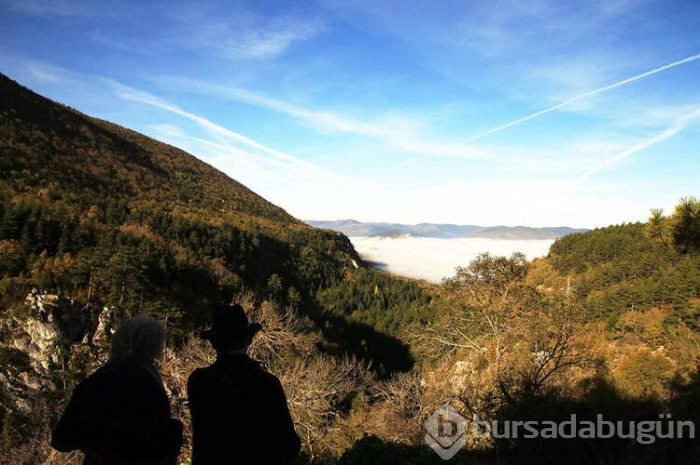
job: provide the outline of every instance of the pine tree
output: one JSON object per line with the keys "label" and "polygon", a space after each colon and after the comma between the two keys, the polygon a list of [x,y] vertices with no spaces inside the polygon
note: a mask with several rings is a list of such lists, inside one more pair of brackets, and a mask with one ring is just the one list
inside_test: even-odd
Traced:
{"label": "pine tree", "polygon": [[662,244],[667,242],[669,233],[668,226],[668,221],[662,210],[664,209],[655,209],[651,209],[651,216],[645,226],[645,232],[647,236],[657,244]]}

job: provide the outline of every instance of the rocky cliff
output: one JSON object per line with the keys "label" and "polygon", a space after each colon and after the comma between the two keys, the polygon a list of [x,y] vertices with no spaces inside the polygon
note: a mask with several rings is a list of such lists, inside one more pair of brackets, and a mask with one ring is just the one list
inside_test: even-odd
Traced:
{"label": "rocky cliff", "polygon": [[108,308],[93,312],[89,307],[77,305],[74,301],[34,289],[28,294],[24,303],[9,308],[0,324],[0,399],[5,407],[21,415],[30,415],[33,401],[37,396],[49,394],[57,390],[65,380],[66,373],[74,373],[91,369],[95,364],[105,360],[112,332],[113,312]]}

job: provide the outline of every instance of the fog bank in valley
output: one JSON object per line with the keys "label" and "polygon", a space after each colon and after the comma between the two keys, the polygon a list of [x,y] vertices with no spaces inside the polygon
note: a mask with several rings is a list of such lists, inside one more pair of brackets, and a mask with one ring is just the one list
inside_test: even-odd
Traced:
{"label": "fog bank in valley", "polygon": [[357,251],[365,260],[377,263],[378,268],[398,275],[426,280],[438,283],[445,277],[453,276],[456,266],[465,266],[480,253],[487,252],[492,254],[509,256],[514,252],[522,252],[530,259],[546,255],[553,240],[500,240],[481,238],[440,239],[408,236],[402,236],[394,238],[382,237],[363,237],[357,236],[350,239]]}

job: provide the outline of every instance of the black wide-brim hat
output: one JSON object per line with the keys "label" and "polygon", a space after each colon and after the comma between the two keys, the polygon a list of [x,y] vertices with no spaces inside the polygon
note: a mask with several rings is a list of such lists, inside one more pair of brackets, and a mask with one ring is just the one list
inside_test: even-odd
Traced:
{"label": "black wide-brim hat", "polygon": [[216,344],[236,343],[252,337],[264,327],[258,323],[250,323],[245,310],[238,304],[231,306],[221,306],[214,311],[212,325],[211,329],[203,331],[200,335],[201,338]]}

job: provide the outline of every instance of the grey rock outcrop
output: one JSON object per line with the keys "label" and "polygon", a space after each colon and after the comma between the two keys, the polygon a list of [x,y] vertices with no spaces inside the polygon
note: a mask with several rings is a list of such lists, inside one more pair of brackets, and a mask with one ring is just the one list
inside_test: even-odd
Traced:
{"label": "grey rock outcrop", "polygon": [[56,294],[42,294],[33,290],[26,298],[26,304],[29,308],[30,313],[28,318],[13,317],[11,323],[12,329],[11,344],[17,349],[27,354],[32,368],[38,372],[48,372],[51,368],[56,368],[59,364],[62,335],[56,320],[60,300]]}
{"label": "grey rock outcrop", "polygon": [[104,354],[111,337],[113,321],[111,316],[113,312],[105,308],[97,318],[97,327],[93,333],[87,309],[76,305],[73,301],[54,294],[33,290],[27,296],[24,304],[7,310],[0,320],[0,351],[3,355],[0,365],[0,402],[3,408],[25,415],[31,414],[36,398],[43,394],[55,392],[63,381],[60,374],[86,364]]}
{"label": "grey rock outcrop", "polygon": [[104,307],[98,316],[97,326],[92,337],[92,341],[93,345],[104,348],[109,347],[111,340],[111,338],[115,331],[114,322],[115,324],[114,315],[116,310],[112,307]]}

